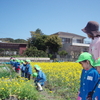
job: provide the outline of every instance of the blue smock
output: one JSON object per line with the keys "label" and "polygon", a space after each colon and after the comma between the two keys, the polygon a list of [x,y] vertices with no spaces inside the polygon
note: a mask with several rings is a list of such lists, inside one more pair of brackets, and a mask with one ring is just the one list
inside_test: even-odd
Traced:
{"label": "blue smock", "polygon": [[[100,80],[94,91],[93,98],[93,100],[100,100]],[[100,73],[99,76],[98,81],[100,78]]]}
{"label": "blue smock", "polygon": [[21,71],[25,72],[26,65],[25,64],[21,64],[20,67]]}
{"label": "blue smock", "polygon": [[81,100],[86,100],[86,96],[87,97],[89,92],[93,90],[93,86],[94,88],[96,81],[97,83],[98,75],[99,75],[96,69],[94,68],[92,68],[88,70],[84,70],[83,68],[82,72],[80,84],[80,92],[79,96],[83,99]]}
{"label": "blue smock", "polygon": [[26,64],[25,71],[25,73],[30,74],[32,74],[32,68],[30,64]]}
{"label": "blue smock", "polygon": [[20,67],[20,63],[19,62],[15,62],[14,65],[15,68],[19,68]]}
{"label": "blue smock", "polygon": [[40,69],[38,72],[37,78],[36,76],[35,82],[38,82],[43,86],[46,80],[46,76]]}
{"label": "blue smock", "polygon": [[12,66],[13,68],[16,62],[14,61],[10,61],[10,63]]}
{"label": "blue smock", "polygon": [[14,61],[11,61],[10,59],[10,64],[13,66]]}

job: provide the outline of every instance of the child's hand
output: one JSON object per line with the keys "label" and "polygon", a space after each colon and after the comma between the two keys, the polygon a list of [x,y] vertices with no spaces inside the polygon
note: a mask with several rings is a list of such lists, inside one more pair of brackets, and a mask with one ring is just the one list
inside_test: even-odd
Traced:
{"label": "child's hand", "polygon": [[78,92],[78,96],[76,100],[81,100],[83,99],[79,96],[80,92]]}
{"label": "child's hand", "polygon": [[79,95],[76,100],[82,100],[82,99]]}

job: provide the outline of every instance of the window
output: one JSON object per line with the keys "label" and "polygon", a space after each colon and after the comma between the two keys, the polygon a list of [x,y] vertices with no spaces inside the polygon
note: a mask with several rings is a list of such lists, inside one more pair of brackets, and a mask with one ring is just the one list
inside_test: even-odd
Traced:
{"label": "window", "polygon": [[62,42],[71,43],[71,39],[69,38],[62,38]]}
{"label": "window", "polygon": [[62,42],[65,42],[66,40],[66,38],[62,38]]}
{"label": "window", "polygon": [[70,38],[66,38],[66,42],[69,43],[71,43],[71,39]]}
{"label": "window", "polygon": [[82,43],[82,40],[81,39],[77,39],[77,43]]}

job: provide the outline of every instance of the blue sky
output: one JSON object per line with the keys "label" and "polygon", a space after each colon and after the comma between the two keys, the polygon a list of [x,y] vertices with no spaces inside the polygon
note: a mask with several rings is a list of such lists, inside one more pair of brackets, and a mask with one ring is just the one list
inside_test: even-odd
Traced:
{"label": "blue sky", "polygon": [[48,35],[61,31],[66,32],[73,33],[87,37],[86,34],[81,31],[82,27],[83,29],[89,20],[90,21],[93,20],[98,22],[99,24],[100,22],[100,0],[0,0],[0,38],[8,38],[19,39],[17,38],[24,39],[28,39],[30,36],[31,38],[30,31],[35,31],[38,27],[44,34]]}

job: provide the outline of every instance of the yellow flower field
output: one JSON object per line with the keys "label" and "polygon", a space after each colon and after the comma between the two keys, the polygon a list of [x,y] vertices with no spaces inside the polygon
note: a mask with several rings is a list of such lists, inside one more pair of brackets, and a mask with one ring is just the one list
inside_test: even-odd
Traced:
{"label": "yellow flower field", "polygon": [[[33,62],[31,63],[32,67],[36,64],[38,64],[40,66],[44,73],[46,73],[48,80],[50,79],[51,80],[58,80],[56,79],[60,80],[60,78],[62,83],[66,83],[71,82],[71,83],[77,80],[78,80],[79,83],[79,80],[82,68],[80,64],[72,62],[63,62],[57,63],[59,62],[49,63],[39,63]],[[33,67],[33,71],[34,73],[34,69]]]}
{"label": "yellow flower field", "polygon": [[[34,84],[33,86],[33,82],[29,81],[28,79],[22,78],[21,77],[12,79],[8,78],[6,78],[2,77],[1,79],[0,77],[0,100],[8,98],[13,95],[13,96],[17,96],[17,98],[25,100],[25,98],[28,98],[26,100],[29,99],[27,100],[31,100],[32,97],[34,100],[38,100],[38,95],[37,97],[38,94],[36,90]],[[8,100],[13,100],[11,99],[10,99]]]}
{"label": "yellow flower field", "polygon": [[[33,72],[35,72],[34,67],[35,63],[36,64],[40,66],[42,71],[46,74],[47,78],[47,82],[48,82],[46,89],[47,89],[46,91],[51,94],[55,96],[59,96],[62,97],[58,100],[75,100],[76,96],[77,98],[77,94],[79,87],[79,82],[82,68],[80,64],[79,63],[71,62],[52,62],[54,63],[48,62],[31,62],[31,67],[32,65]],[[10,96],[11,95],[17,95],[19,99],[20,98],[23,98],[21,99],[28,98],[34,98],[34,100],[38,100],[38,96],[34,96],[34,95],[38,95],[35,89],[35,87],[33,83],[33,80],[29,81],[26,79],[20,77],[18,78],[12,78],[14,79],[6,78],[2,77],[1,79],[0,77],[0,100],[1,98],[3,99]],[[32,99],[27,99],[30,100]]]}
{"label": "yellow flower field", "polygon": [[[33,65],[34,66],[36,64],[40,66],[42,71],[47,75],[47,81],[49,81],[50,85],[54,88],[56,86],[60,87],[60,88],[64,90],[61,91],[73,92],[77,93],[77,92],[79,88],[79,84],[81,72],[82,68],[80,64],[79,63],[71,62],[52,62],[54,63],[47,62],[43,63],[45,62],[40,63],[42,62],[39,63],[33,62],[31,64],[33,69],[33,73],[34,71]],[[57,89],[59,90],[59,88]]]}

